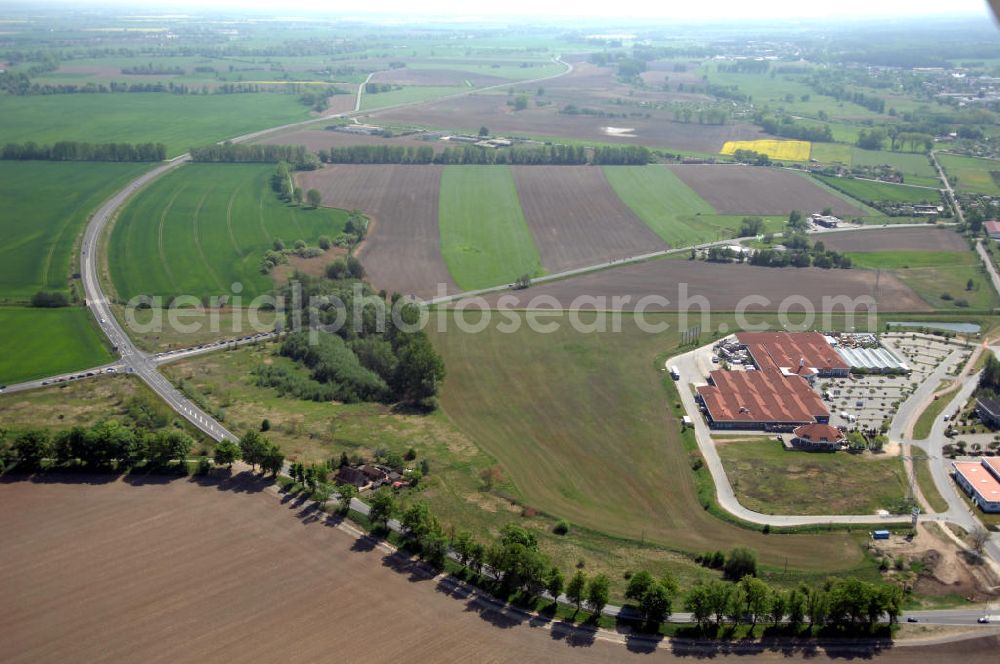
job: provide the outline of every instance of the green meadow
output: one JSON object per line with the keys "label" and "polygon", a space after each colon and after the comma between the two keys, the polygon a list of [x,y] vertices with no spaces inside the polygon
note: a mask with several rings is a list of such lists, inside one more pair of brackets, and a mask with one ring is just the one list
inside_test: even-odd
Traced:
{"label": "green meadow", "polygon": [[90,94],[25,96],[0,95],[0,143],[32,141],[46,145],[63,139],[95,143],[116,142],[161,142],[167,145],[169,156],[180,155],[193,146],[214,142],[279,125],[309,119],[309,110],[292,95],[267,93],[216,95],[177,95],[165,93]]}
{"label": "green meadow", "polygon": [[949,177],[958,178],[954,186],[957,190],[1000,196],[1000,188],[991,173],[1000,171],[1000,161],[947,154],[939,154],[937,157],[942,167]]}
{"label": "green meadow", "polygon": [[442,173],[439,206],[439,226],[442,256],[455,282],[463,289],[469,290],[509,283],[526,274],[535,275],[541,272],[541,260],[531,232],[524,217],[512,172],[508,166],[447,166]]}
{"label": "green meadow", "polygon": [[112,281],[119,297],[126,300],[141,294],[156,296],[192,295],[200,299],[230,293],[232,283],[242,283],[242,296],[249,299],[273,288],[273,278],[260,270],[263,256],[279,238],[289,249],[298,239],[315,248],[320,236],[336,237],[343,229],[348,214],[340,210],[294,206],[280,201],[270,187],[273,165],[247,164],[188,164],[159,179],[131,201],[121,214],[110,235],[107,252]]}
{"label": "green meadow", "polygon": [[0,385],[7,385],[61,373],[83,369],[110,362],[113,358],[94,322],[89,310],[82,307],[48,309],[0,306],[0,327],[5,331],[0,337]]}

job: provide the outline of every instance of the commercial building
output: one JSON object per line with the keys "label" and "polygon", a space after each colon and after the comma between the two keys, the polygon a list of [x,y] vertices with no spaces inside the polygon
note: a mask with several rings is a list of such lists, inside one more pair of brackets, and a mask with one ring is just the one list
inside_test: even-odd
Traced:
{"label": "commercial building", "polygon": [[956,481],[982,511],[990,513],[1000,512],[1000,465],[995,458],[987,458],[977,462],[953,462],[953,475]]}
{"label": "commercial building", "polygon": [[797,427],[793,432],[793,437],[791,441],[792,446],[799,449],[812,450],[834,451],[844,447],[846,439],[844,434],[837,428],[828,424],[816,423]]}
{"label": "commercial building", "polygon": [[910,367],[893,353],[885,348],[860,348],[839,347],[835,350],[851,369],[862,369],[870,372],[893,373],[910,373]]}
{"label": "commercial building", "polygon": [[981,421],[992,429],[1000,428],[1000,398],[990,398],[988,399],[977,399],[976,408],[976,412]]}
{"label": "commercial building", "polygon": [[817,375],[821,377],[846,377],[849,373],[850,367],[832,346],[824,335],[818,332],[781,332],[741,332],[736,335],[738,341],[746,346],[755,364],[760,370],[775,369],[787,374],[798,374],[807,378]]}
{"label": "commercial building", "polygon": [[697,387],[698,399],[703,406],[710,426],[716,429],[742,429],[776,431],[790,431],[801,425],[829,422],[829,412],[820,397],[810,386],[806,379],[798,375],[788,375],[772,367],[765,370],[712,371],[709,376],[709,385]]}

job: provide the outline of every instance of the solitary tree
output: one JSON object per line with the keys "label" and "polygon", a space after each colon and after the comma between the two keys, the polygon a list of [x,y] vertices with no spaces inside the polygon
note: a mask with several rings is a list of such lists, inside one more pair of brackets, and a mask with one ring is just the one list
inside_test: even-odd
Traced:
{"label": "solitary tree", "polygon": [[734,547],[726,560],[724,567],[724,573],[727,578],[734,581],[739,580],[746,576],[755,576],[757,569],[756,555],[751,549],[744,547]]}
{"label": "solitary tree", "polygon": [[985,528],[980,527],[974,529],[970,535],[972,545],[977,554],[982,554],[986,544],[991,536]]}
{"label": "solitary tree", "polygon": [[564,578],[558,567],[553,566],[549,572],[546,581],[546,590],[552,597],[554,602],[558,600],[559,595],[562,593],[564,585]]}
{"label": "solitary tree", "polygon": [[581,570],[577,570],[566,586],[566,595],[575,605],[578,612],[586,596],[587,580],[586,574]]}
{"label": "solitary tree", "polygon": [[216,445],[214,453],[214,460],[217,465],[227,465],[231,470],[233,462],[240,458],[240,448],[236,444],[229,440],[224,440]]}
{"label": "solitary tree", "polygon": [[371,500],[369,516],[369,519],[373,525],[381,522],[384,529],[388,526],[388,521],[393,515],[396,509],[395,500],[389,490],[384,487],[375,492]]}
{"label": "solitary tree", "polygon": [[320,205],[322,200],[322,196],[318,189],[309,189],[306,194],[306,197],[310,206],[317,209]]}
{"label": "solitary tree", "polygon": [[610,580],[605,574],[598,574],[589,581],[587,591],[587,600],[588,604],[594,613],[594,619],[597,620],[607,603],[609,598]]}
{"label": "solitary tree", "polygon": [[489,129],[485,126],[481,126],[478,133],[479,137],[487,137],[489,134]]}
{"label": "solitary tree", "polygon": [[348,512],[352,500],[358,493],[357,488],[351,484],[337,484],[336,491],[339,496],[339,506],[340,510],[344,515]]}

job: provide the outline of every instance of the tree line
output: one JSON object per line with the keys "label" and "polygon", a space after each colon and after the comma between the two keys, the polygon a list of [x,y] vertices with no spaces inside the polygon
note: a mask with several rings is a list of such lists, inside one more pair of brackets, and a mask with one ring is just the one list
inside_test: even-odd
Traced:
{"label": "tree line", "polygon": [[833,142],[832,130],[828,124],[809,126],[795,123],[790,116],[785,116],[780,120],[772,116],[767,116],[763,114],[757,114],[754,119],[755,124],[761,127],[765,133],[781,137],[814,142]]}
{"label": "tree line", "polygon": [[123,469],[143,464],[155,467],[163,467],[175,462],[184,462],[194,445],[193,439],[183,431],[169,430],[153,431],[130,427],[111,418],[90,427],[76,427],[51,433],[44,429],[28,429],[9,436],[0,435],[0,468],[14,464],[20,469],[35,470],[43,467],[79,465],[97,469]]}
{"label": "tree line", "polygon": [[304,145],[277,145],[238,143],[227,142],[190,148],[189,152],[192,161],[199,162],[228,163],[272,163],[287,162],[291,164],[305,164],[308,160],[308,153]]}
{"label": "tree line", "polygon": [[38,144],[30,141],[25,143],[6,143],[0,151],[0,160],[90,161],[115,162],[151,162],[166,160],[167,148],[163,143],[102,143],[98,144],[75,141],[60,141],[50,145]]}
{"label": "tree line", "polygon": [[518,147],[495,149],[469,145],[458,148],[449,147],[438,153],[430,146],[355,145],[318,150],[319,161],[324,163],[347,164],[487,164],[542,165],[623,164],[648,164],[653,156],[647,148],[640,146],[602,146],[594,148],[589,152],[583,145],[548,145],[535,148],[524,148]]}
{"label": "tree line", "polygon": [[[723,572],[723,578],[695,584],[686,594],[681,592],[676,578],[669,573],[658,578],[643,569],[629,576],[624,595],[643,629],[654,632],[680,608],[692,613],[693,620],[701,630],[728,625],[786,624],[797,633],[805,626],[830,628],[855,633],[871,629],[884,618],[895,623],[901,612],[904,594],[899,585],[867,583],[855,578],[831,578],[816,588],[804,584],[788,590],[776,589],[757,576],[756,553],[745,547],[735,547],[727,557],[719,551],[696,559]],[[505,524],[496,540],[484,543],[467,530],[445,529],[424,502],[418,501],[402,507],[392,492],[384,488],[372,494],[368,519],[373,529],[388,530],[389,519],[399,520],[404,546],[435,567],[442,568],[448,556],[461,565],[466,578],[505,599],[513,598],[523,605],[533,605],[544,592],[550,602],[564,597],[579,610],[587,608],[595,621],[608,604],[612,581],[606,574],[589,575],[579,567],[568,579],[557,565],[539,549],[536,534],[516,524]],[[355,494],[354,487],[338,486],[341,512],[346,513]]]}

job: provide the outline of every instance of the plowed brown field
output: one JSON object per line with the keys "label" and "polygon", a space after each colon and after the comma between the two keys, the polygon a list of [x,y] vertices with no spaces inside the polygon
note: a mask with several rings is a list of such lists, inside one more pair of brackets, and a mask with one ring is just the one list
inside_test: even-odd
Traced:
{"label": "plowed brown field", "polygon": [[906,228],[890,229],[849,231],[824,234],[819,237],[828,249],[844,252],[922,251],[952,251],[963,252],[968,250],[968,244],[959,234],[951,230],[942,228]]}
{"label": "plowed brown field", "polygon": [[726,165],[680,165],[668,167],[721,214],[786,215],[793,210],[798,210],[807,215],[830,207],[836,216],[860,216],[866,213],[836,195],[826,191],[799,174],[773,168]]}
{"label": "plowed brown field", "polygon": [[401,165],[331,165],[319,170],[298,174],[300,186],[306,190],[315,188],[321,191],[324,205],[348,209],[360,209],[369,215],[373,224],[358,254],[373,285],[391,292],[427,297],[437,295],[437,284],[443,284],[448,292],[458,292],[441,258],[438,225],[438,207],[441,167],[432,165],[411,166]]}
{"label": "plowed brown field", "polygon": [[512,168],[525,218],[534,235],[545,269],[551,272],[558,272],[666,248],[665,244],[622,202],[609,185],[602,169],[590,166],[522,166]]}
{"label": "plowed brown field", "polygon": [[[556,103],[541,107],[532,106],[516,113],[507,104],[507,95],[478,94],[447,99],[417,107],[396,108],[374,113],[376,119],[437,128],[474,132],[485,124],[493,134],[504,135],[573,138],[600,143],[631,144],[713,153],[718,152],[727,140],[750,140],[767,136],[750,124],[715,126],[676,123],[665,112],[651,113],[651,117],[610,118],[579,114],[571,115],[559,113],[564,104]],[[630,128],[629,135],[619,135],[607,132],[607,127]],[[544,87],[555,82],[540,83]]]}
{"label": "plowed brown field", "polygon": [[[758,296],[766,297],[769,303],[749,302],[747,311],[776,311],[785,297],[806,298],[817,313],[822,312],[823,296],[875,297],[879,311],[927,311],[931,308],[912,290],[892,275],[882,274],[878,279],[878,295],[875,294],[876,273],[868,270],[828,270],[816,268],[774,268],[680,260],[656,260],[649,262],[623,266],[539,285],[514,293],[519,299],[518,307],[526,306],[534,296],[544,295],[556,297],[562,308],[570,308],[575,298],[585,296],[603,297],[606,305],[598,308],[632,310],[644,296],[660,296],[669,299],[668,304],[649,301],[648,310],[679,310],[679,286],[686,284],[688,297],[704,296],[711,311],[734,311],[744,298]],[[628,295],[630,299],[615,306],[611,298]],[[494,304],[501,295],[494,293],[486,299]],[[579,302],[579,306],[594,309],[594,304]],[[801,305],[796,304],[789,311],[801,312]],[[698,313],[697,305],[691,311]]]}
{"label": "plowed brown field", "polygon": [[998,641],[995,637],[953,644],[898,647],[867,645],[798,648],[783,643],[709,646],[649,641],[525,616],[429,576],[403,558],[315,517],[309,506],[282,500],[256,480],[239,475],[220,484],[158,478],[146,483],[80,476],[36,482],[5,479],[0,485],[0,530],[0,627],[4,662],[356,662],[566,662],[679,661],[710,656],[716,661],[746,661],[746,654],[758,655],[753,661],[818,663],[856,657],[881,662],[946,661],[960,647],[962,664],[994,662]]}

